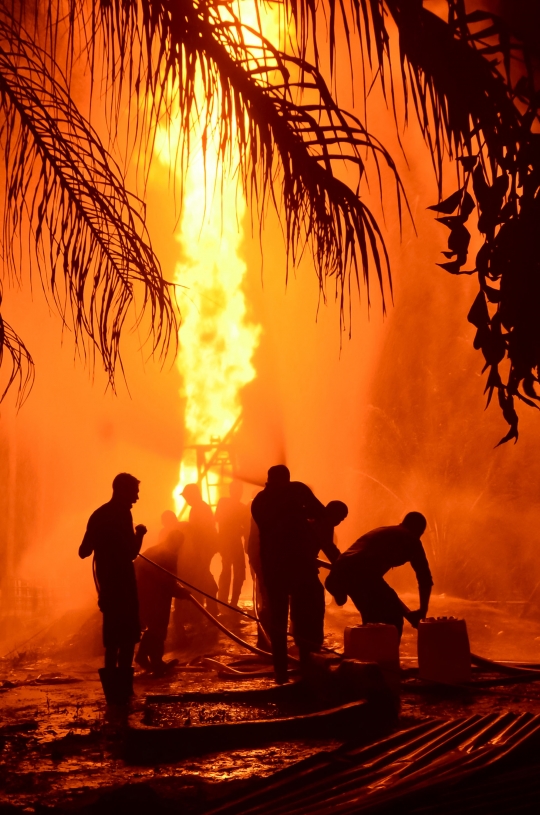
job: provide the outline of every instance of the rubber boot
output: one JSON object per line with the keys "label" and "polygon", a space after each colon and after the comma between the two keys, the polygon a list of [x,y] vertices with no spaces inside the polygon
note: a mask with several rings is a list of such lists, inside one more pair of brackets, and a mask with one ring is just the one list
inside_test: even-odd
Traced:
{"label": "rubber boot", "polygon": [[127,705],[133,693],[133,668],[102,668],[98,670],[106,701],[108,705]]}
{"label": "rubber boot", "polygon": [[119,697],[121,698],[120,704],[127,705],[134,694],[133,683],[134,670],[131,666],[127,668],[117,668],[117,677]]}
{"label": "rubber boot", "polygon": [[106,701],[108,705],[117,704],[116,679],[116,668],[100,668],[98,671]]}

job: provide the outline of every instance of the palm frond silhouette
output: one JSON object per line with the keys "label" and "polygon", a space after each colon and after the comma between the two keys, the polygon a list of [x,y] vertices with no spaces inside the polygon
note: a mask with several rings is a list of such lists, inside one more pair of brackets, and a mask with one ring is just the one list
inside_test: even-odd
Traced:
{"label": "palm frond silhouette", "polygon": [[[141,312],[150,311],[153,349],[163,352],[176,336],[176,318],[171,289],[167,286],[147,236],[142,202],[126,191],[122,173],[86,118],[79,112],[70,95],[68,83],[59,68],[3,7],[0,17],[0,139],[4,161],[5,183],[2,212],[2,248],[4,273],[17,278],[25,259],[39,271],[45,288],[63,318],[72,329],[79,349],[92,356],[97,352],[112,383],[118,359],[121,331],[139,284],[142,292]],[[31,365],[31,357],[12,330],[4,336],[5,349],[9,350],[21,385],[30,384],[29,374],[19,370],[23,362]],[[26,252],[25,237],[29,233],[29,248]]]}
{"label": "palm frond silhouette", "polygon": [[[393,157],[357,116],[341,109],[324,77],[319,45],[329,32],[331,66],[337,62],[336,31],[341,26],[349,43],[359,40],[363,60],[391,102],[397,92],[404,95],[407,112],[419,120],[441,191],[446,157],[456,159],[459,187],[455,194],[433,206],[450,233],[444,271],[478,275],[480,291],[468,317],[477,328],[476,344],[486,361],[488,399],[495,391],[510,429],[504,441],[518,436],[515,398],[536,406],[540,340],[537,329],[540,232],[535,227],[540,199],[538,101],[529,46],[496,14],[468,10],[465,0],[447,0],[448,19],[437,17],[416,0],[325,0],[319,10],[317,0],[286,0],[281,11],[285,24],[294,24],[294,36],[285,37],[278,48],[265,37],[260,23],[245,25],[238,3],[203,0],[65,0],[60,15],[51,1],[38,13],[46,32],[36,45],[5,3],[0,5],[0,110],[7,182],[4,213],[4,261],[13,272],[18,267],[12,237],[26,218],[34,233],[36,256],[47,262],[47,285],[63,317],[73,325],[76,341],[100,356],[112,382],[118,361],[121,331],[139,283],[144,291],[142,310],[151,314],[152,347],[162,353],[177,336],[173,297],[149,243],[141,200],[126,191],[120,170],[69,96],[73,48],[61,72],[54,46],[60,29],[85,53],[95,83],[102,82],[113,133],[125,100],[131,105],[132,138],[144,157],[151,154],[152,124],[179,114],[184,137],[176,154],[180,168],[186,168],[192,146],[191,133],[194,120],[202,124],[203,140],[217,137],[221,161],[235,172],[261,226],[270,203],[282,220],[288,256],[294,264],[309,247],[322,290],[332,282],[345,313],[353,287],[369,290],[374,279],[384,296],[392,282],[382,227],[360,196],[370,162],[391,172],[399,211],[406,201]],[[470,236],[465,222],[476,208],[484,243],[472,268],[465,270]],[[499,373],[504,360],[509,362],[506,379]],[[398,65],[391,38],[397,38]]]}
{"label": "palm frond silhouette", "polygon": [[[540,396],[536,388],[540,372],[540,231],[537,227],[540,204],[540,145],[539,118],[540,97],[535,69],[534,39],[524,29],[516,30],[502,17],[484,10],[469,10],[466,0],[446,0],[447,19],[440,18],[415,0],[349,0],[348,5],[327,0],[331,30],[340,16],[361,40],[363,57],[373,65],[377,78],[390,97],[399,81],[408,113],[414,113],[420,123],[441,191],[444,159],[449,156],[457,161],[459,187],[453,195],[431,207],[442,216],[438,220],[450,229],[446,261],[438,265],[451,274],[477,274],[480,289],[467,318],[477,329],[474,346],[482,351],[485,362],[487,400],[496,394],[509,430],[500,443],[519,438],[515,400],[537,408]],[[300,50],[305,53],[317,35],[316,0],[288,0],[301,35]],[[463,269],[468,259],[470,233],[465,225],[474,209],[478,215],[478,229],[485,239],[471,269]],[[392,63],[391,36],[398,35],[399,65]]]}

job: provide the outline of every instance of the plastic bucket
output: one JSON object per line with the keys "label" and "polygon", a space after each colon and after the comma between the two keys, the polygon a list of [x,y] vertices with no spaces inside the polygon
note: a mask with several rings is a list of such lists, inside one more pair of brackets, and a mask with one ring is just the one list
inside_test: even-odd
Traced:
{"label": "plastic bucket", "polygon": [[378,663],[386,683],[394,692],[399,693],[400,677],[399,646],[399,636],[395,626],[384,624],[371,623],[344,628],[344,654],[347,659],[353,659],[365,662]]}

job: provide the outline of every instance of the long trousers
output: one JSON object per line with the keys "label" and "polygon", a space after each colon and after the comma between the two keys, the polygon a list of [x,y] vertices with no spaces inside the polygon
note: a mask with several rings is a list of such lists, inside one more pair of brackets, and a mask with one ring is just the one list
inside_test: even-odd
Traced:
{"label": "long trousers", "polygon": [[134,645],[140,640],[141,630],[138,607],[136,602],[124,605],[108,603],[103,612],[103,644],[105,648],[122,648],[126,646]]}
{"label": "long trousers", "polygon": [[221,553],[222,561],[222,568],[218,584],[218,598],[224,602],[228,602],[232,575],[232,586],[231,605],[237,606],[241,591],[246,575],[245,556],[242,544],[234,550]]}
{"label": "long trousers", "polygon": [[299,649],[301,663],[305,661],[310,652],[319,651],[324,639],[324,615],[325,609],[324,590],[316,572],[312,574],[285,577],[274,575],[265,579],[270,615],[270,635],[275,673],[283,675],[286,671],[288,662],[287,649],[287,635],[289,608],[294,640]]}
{"label": "long trousers", "polygon": [[397,628],[400,641],[402,635],[404,622],[403,607],[396,592],[386,582],[383,578],[374,578],[352,587],[348,593],[361,615],[363,623],[383,623],[393,625]]}
{"label": "long trousers", "polygon": [[126,644],[128,645],[114,646],[107,646],[105,649],[105,668],[131,668],[132,664],[135,647],[135,644]]}

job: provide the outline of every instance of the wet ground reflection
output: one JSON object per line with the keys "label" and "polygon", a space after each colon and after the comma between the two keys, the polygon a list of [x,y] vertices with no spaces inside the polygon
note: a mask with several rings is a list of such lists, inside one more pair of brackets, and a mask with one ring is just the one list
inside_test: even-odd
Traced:
{"label": "wet ground reflection", "polygon": [[[185,759],[174,763],[140,767],[128,765],[122,758],[122,740],[115,724],[107,721],[102,693],[97,674],[100,658],[81,659],[71,639],[71,648],[38,641],[25,653],[16,653],[0,661],[0,733],[2,755],[0,803],[15,802],[29,812],[40,803],[64,807],[91,805],[104,791],[140,783],[161,790],[160,795],[182,801],[184,811],[200,812],[227,789],[248,783],[250,779],[267,776],[314,753],[337,746],[337,742],[330,740],[270,744],[254,749],[235,750]],[[540,621],[520,616],[521,608],[468,602],[435,595],[430,610],[432,614],[463,616],[467,620],[472,650],[490,658],[540,662]],[[430,693],[419,693],[413,676],[405,675],[402,686],[402,726],[408,726],[427,716],[450,716],[506,710],[540,712],[540,687],[534,684],[504,686],[471,692],[435,689]],[[216,671],[193,665],[174,669],[170,676],[155,679],[140,675],[136,680],[136,708],[143,710],[146,695],[208,690],[226,690],[273,687],[271,678],[240,680],[218,677]],[[185,664],[203,655],[228,664],[246,653],[222,636],[209,631],[187,649],[170,653]],[[341,650],[343,625],[358,623],[358,615],[350,606],[342,610],[330,605],[327,616],[327,646]],[[405,668],[415,666],[416,633],[407,626],[402,646],[402,664]],[[190,713],[195,719],[211,715],[228,715],[225,709],[211,711],[201,706]],[[251,624],[242,625],[242,637],[254,639]],[[270,717],[274,712],[271,704],[266,712]],[[167,707],[158,714],[167,717]],[[171,706],[170,716],[177,715]]]}

